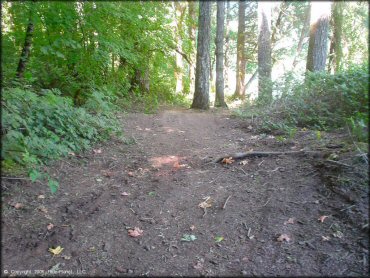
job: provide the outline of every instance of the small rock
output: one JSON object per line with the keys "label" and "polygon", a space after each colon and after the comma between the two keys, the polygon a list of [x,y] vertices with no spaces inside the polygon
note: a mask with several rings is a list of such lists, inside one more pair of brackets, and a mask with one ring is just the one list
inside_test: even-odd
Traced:
{"label": "small rock", "polygon": [[130,274],[134,273],[134,270],[130,269],[129,270],[128,268],[127,273]]}
{"label": "small rock", "polygon": [[144,246],[144,249],[148,251],[150,250],[150,246]]}
{"label": "small rock", "polygon": [[241,271],[242,275],[248,275],[248,272],[245,270],[243,270]]}

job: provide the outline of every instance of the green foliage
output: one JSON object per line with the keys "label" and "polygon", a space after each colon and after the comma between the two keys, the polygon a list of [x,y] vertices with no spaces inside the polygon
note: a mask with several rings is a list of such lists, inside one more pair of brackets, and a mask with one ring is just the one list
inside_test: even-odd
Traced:
{"label": "green foliage", "polygon": [[[2,148],[1,157],[4,165],[12,166],[16,163],[21,165],[26,168],[35,169],[39,165],[46,163],[51,159],[55,159],[66,155],[70,152],[76,152],[88,149],[90,145],[98,141],[107,139],[113,134],[119,134],[120,130],[117,122],[107,110],[109,105],[101,94],[97,92],[93,93],[91,99],[86,102],[86,108],[82,107],[78,108],[74,107],[71,99],[62,97],[59,90],[55,89],[51,90],[43,90],[38,94],[29,90],[24,90],[17,88],[8,88],[3,91],[2,130]],[[30,176],[31,180],[35,180],[39,177],[39,173],[35,170],[30,172]],[[55,182],[49,181],[49,185],[56,189]],[[94,114],[88,112],[94,110]]]}
{"label": "green foliage", "polygon": [[289,84],[283,82],[286,86],[276,88],[280,93],[280,97],[274,100],[272,104],[266,105],[254,105],[248,104],[237,113],[248,118],[254,117],[258,119],[259,127],[262,131],[271,130],[282,130],[288,134],[292,133],[292,128],[299,127],[309,127],[318,130],[327,130],[343,126],[349,124],[358,140],[362,141],[367,140],[368,136],[367,126],[368,124],[368,99],[369,75],[367,65],[353,66],[349,69],[334,75],[323,72],[315,73],[307,73],[305,81],[291,79]]}

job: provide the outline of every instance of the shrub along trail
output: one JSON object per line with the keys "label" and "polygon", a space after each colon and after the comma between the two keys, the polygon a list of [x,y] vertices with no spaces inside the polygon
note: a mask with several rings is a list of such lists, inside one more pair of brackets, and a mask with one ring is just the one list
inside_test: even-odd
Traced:
{"label": "shrub along trail", "polygon": [[[310,150],[335,152],[334,146],[344,140],[344,134],[323,134],[319,141],[311,131],[298,131],[294,138],[283,141],[272,135],[258,134],[253,127],[223,111],[199,112],[190,110],[174,109],[151,115],[132,113],[120,117],[127,138],[125,143],[115,139],[97,146],[91,151],[61,160],[49,167],[48,171],[61,182],[57,194],[51,194],[46,185],[20,180],[3,179],[2,214],[2,244],[3,272],[29,270],[58,271],[60,275],[67,273],[93,275],[149,275],[223,275],[365,275],[368,270],[368,187],[362,184],[367,167],[360,163],[347,168],[334,164],[325,171],[326,164],[316,167],[324,158],[312,155],[282,155],[250,158],[227,163],[212,163],[218,157],[231,153],[253,151],[276,152],[297,151],[303,148]],[[353,174],[356,180],[345,187],[329,182],[328,171],[334,177]],[[57,255],[53,255],[48,249],[58,247],[65,248]],[[346,154],[337,152],[340,157]]]}

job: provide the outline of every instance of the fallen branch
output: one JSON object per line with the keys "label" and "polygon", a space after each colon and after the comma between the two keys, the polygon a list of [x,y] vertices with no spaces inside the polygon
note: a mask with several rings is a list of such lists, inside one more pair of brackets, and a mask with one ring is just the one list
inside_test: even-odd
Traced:
{"label": "fallen branch", "polygon": [[353,168],[355,167],[347,164],[332,160],[327,159],[326,161],[334,164],[347,167],[352,168]]}
{"label": "fallen branch", "polygon": [[228,197],[225,202],[222,208],[223,209],[227,208],[226,207],[226,205],[228,201],[231,197],[231,195],[229,196]]}
{"label": "fallen branch", "polygon": [[263,152],[258,151],[254,152],[255,151],[250,152],[240,153],[235,153],[237,154],[223,156],[213,161],[215,163],[221,162],[224,158],[230,158],[230,156],[233,160],[240,159],[248,158],[253,157],[264,157],[280,155],[295,154],[307,153],[310,151],[299,150],[301,151],[297,151],[277,152]]}

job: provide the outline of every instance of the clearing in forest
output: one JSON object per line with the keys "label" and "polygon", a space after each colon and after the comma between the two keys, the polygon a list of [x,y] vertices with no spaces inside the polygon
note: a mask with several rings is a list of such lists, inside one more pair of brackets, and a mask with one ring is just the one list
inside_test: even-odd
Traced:
{"label": "clearing in forest", "polygon": [[[150,276],[167,275],[234,275],[346,275],[351,276],[365,275],[368,270],[368,201],[367,186],[363,184],[367,167],[361,162],[349,165],[353,155],[345,152],[345,135],[324,133],[319,140],[312,131],[298,131],[294,138],[285,140],[273,135],[256,133],[253,126],[233,117],[227,111],[199,112],[190,110],[174,109],[151,115],[136,113],[122,115],[121,120],[127,139],[126,143],[114,140],[101,144],[89,152],[55,162],[48,171],[61,181],[57,194],[51,194],[45,185],[24,180],[3,180],[2,258],[4,274],[20,274],[24,271],[65,274]],[[237,152],[256,151],[297,151],[302,149],[312,152],[232,160],[227,157],[221,164],[212,162],[219,157]],[[357,183],[333,184],[333,177],[344,179],[349,176]],[[336,155],[348,159],[346,163],[330,163]]]}

